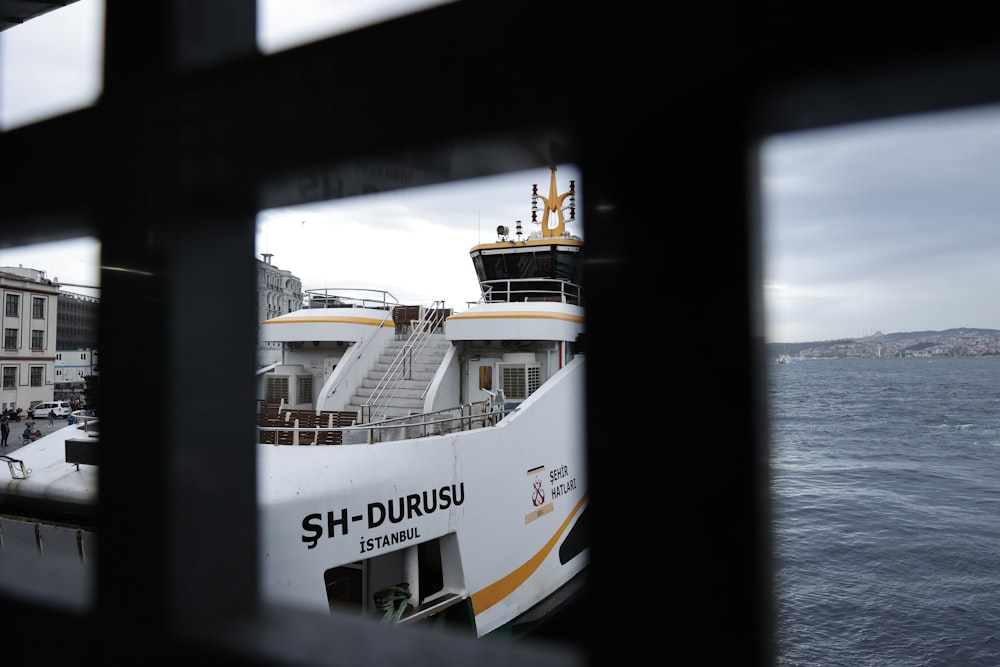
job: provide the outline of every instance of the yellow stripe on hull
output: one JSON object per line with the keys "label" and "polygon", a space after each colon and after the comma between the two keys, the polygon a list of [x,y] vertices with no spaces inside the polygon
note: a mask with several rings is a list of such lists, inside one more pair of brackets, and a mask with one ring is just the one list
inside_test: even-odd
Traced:
{"label": "yellow stripe on hull", "polygon": [[496,582],[473,594],[471,598],[474,614],[478,615],[501,601],[512,593],[518,587],[527,581],[541,565],[555,547],[573,519],[586,501],[587,496],[585,492],[579,501],[556,532],[543,547],[542,549],[522,565],[512,572]]}
{"label": "yellow stripe on hull", "polygon": [[545,319],[565,321],[582,324],[585,320],[582,316],[560,313],[533,311],[506,311],[502,312],[482,313],[461,313],[447,318],[448,322],[459,320],[488,319]]}

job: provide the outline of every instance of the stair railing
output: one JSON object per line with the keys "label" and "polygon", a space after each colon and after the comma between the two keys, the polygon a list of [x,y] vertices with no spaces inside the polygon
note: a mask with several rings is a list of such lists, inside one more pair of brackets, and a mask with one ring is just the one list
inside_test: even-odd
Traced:
{"label": "stair railing", "polygon": [[[372,333],[364,339],[356,353],[347,361],[344,369],[340,374],[338,379],[330,388],[327,392],[325,398],[330,398],[349,375],[349,372],[363,356],[368,347],[376,337],[375,333]],[[376,328],[376,331],[380,330],[386,326],[386,322],[391,318],[391,309]]]}

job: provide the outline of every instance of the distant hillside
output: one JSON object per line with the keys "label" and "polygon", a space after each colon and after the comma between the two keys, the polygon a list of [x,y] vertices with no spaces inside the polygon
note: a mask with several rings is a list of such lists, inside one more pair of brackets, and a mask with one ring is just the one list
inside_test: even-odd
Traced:
{"label": "distant hillside", "polygon": [[1000,330],[994,329],[966,328],[955,328],[942,331],[903,332],[897,333],[885,334],[881,337],[887,340],[892,340],[896,341],[903,340],[945,336],[950,337],[972,335],[995,336],[1000,336]]}
{"label": "distant hillside", "polygon": [[971,355],[980,356],[1000,353],[1000,330],[962,327],[939,331],[918,331],[881,334],[866,337],[791,343],[765,343],[767,355],[774,357],[787,354],[793,357],[908,356],[922,356],[926,354],[957,356]]}

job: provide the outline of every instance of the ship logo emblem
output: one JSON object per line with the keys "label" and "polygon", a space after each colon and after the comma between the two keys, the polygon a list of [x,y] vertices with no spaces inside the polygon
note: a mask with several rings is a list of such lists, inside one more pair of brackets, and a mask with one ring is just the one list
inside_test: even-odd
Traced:
{"label": "ship logo emblem", "polygon": [[532,504],[536,507],[543,504],[545,500],[545,493],[540,480],[536,479],[533,484],[534,488],[534,491],[532,495]]}
{"label": "ship logo emblem", "polygon": [[525,525],[526,525],[548,513],[553,511],[554,507],[551,501],[546,502],[546,492],[544,486],[545,466],[538,466],[527,471],[527,475],[529,482],[530,511],[525,516]]}

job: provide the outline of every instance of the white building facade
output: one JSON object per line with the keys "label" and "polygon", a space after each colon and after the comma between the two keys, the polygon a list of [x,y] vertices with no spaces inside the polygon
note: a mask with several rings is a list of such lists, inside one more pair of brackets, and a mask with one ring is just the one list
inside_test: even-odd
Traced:
{"label": "white building facade", "polygon": [[[0,351],[0,410],[21,408],[25,410],[42,401],[65,400],[86,405],[86,378],[98,374],[98,350],[94,347],[99,299],[60,290],[59,283],[47,278],[46,271],[19,267],[0,267],[0,297],[3,309],[3,347]],[[263,321],[300,309],[304,303],[301,280],[288,271],[279,269],[271,263],[271,254],[264,254],[257,260],[258,332]],[[263,343],[258,336],[257,369],[282,362],[284,343]],[[60,310],[65,310],[63,321],[59,322]]]}
{"label": "white building facade", "polygon": [[257,369],[281,362],[284,344],[279,342],[264,342],[260,340],[261,323],[269,319],[301,309],[303,302],[302,280],[288,271],[279,269],[271,263],[272,254],[264,253],[257,261],[258,329]]}
{"label": "white building facade", "polygon": [[37,402],[52,400],[55,380],[56,335],[59,286],[46,277],[45,271],[15,267],[0,267],[0,295],[3,311],[3,346],[0,352],[0,409],[19,408],[26,410]]}
{"label": "white building facade", "polygon": [[58,400],[67,400],[74,404],[80,403],[80,408],[86,405],[85,393],[87,377],[97,373],[97,349],[71,349],[69,350],[57,350],[55,355],[54,368],[55,373],[53,399]]}

